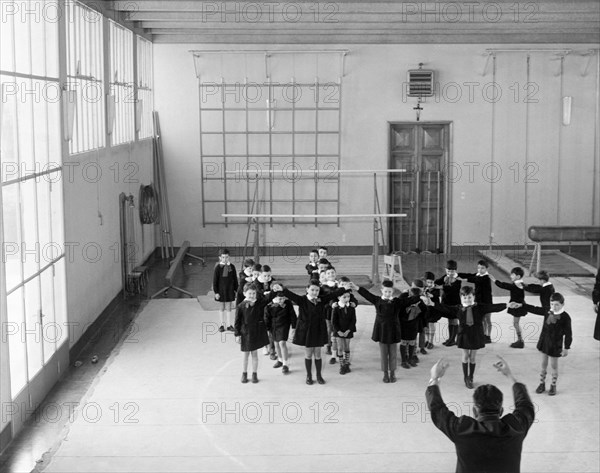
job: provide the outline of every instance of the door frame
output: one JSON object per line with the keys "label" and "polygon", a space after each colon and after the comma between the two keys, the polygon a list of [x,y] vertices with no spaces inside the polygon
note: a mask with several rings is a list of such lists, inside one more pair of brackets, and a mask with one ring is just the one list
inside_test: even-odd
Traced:
{"label": "door frame", "polygon": [[[445,185],[443,196],[445,200],[443,220],[444,224],[443,235],[443,242],[442,247],[445,254],[450,253],[452,247],[451,242],[451,229],[452,189],[453,180],[449,177],[450,165],[453,161],[453,121],[441,120],[436,121],[387,121],[387,146],[388,150],[387,155],[387,163],[388,169],[391,169],[392,143],[392,127],[398,125],[414,126],[417,125],[440,125],[447,126],[448,133],[447,152],[443,166],[445,173],[445,177],[444,181]],[[389,213],[392,211],[391,191],[391,186],[388,179],[388,203],[387,207]],[[388,231],[389,251],[391,251],[392,242],[391,239],[391,225],[388,225]]]}

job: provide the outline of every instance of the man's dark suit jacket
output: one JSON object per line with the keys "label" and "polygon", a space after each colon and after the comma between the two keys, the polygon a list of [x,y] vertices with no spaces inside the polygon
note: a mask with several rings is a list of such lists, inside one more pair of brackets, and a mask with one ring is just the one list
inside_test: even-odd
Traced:
{"label": "man's dark suit jacket", "polygon": [[534,407],[524,385],[516,382],[513,386],[513,392],[515,403],[515,410],[501,418],[497,415],[481,415],[476,419],[465,415],[458,417],[447,408],[441,396],[439,385],[429,386],[426,391],[426,398],[434,424],[455,444],[457,455],[456,473],[474,472],[478,473],[505,472],[519,472],[523,441],[534,419]]}

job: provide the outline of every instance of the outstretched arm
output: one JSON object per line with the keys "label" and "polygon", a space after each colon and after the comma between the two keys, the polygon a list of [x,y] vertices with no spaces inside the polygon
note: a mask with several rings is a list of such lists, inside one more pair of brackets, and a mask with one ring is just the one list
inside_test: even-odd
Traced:
{"label": "outstretched arm", "polygon": [[380,298],[377,296],[373,294],[365,288],[363,287],[359,287],[358,290],[359,294],[364,298],[371,303],[375,305]]}
{"label": "outstretched arm", "polygon": [[450,440],[454,441],[458,423],[458,419],[454,413],[449,410],[442,399],[439,383],[449,364],[441,358],[432,368],[430,373],[431,377],[429,384],[426,390],[426,399],[434,425],[446,435]]}

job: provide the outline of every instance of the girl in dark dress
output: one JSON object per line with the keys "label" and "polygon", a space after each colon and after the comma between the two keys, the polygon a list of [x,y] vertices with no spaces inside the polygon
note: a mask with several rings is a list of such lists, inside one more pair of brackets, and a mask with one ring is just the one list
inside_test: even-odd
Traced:
{"label": "girl in dark dress", "polygon": [[457,336],[457,347],[462,350],[462,362],[465,386],[470,389],[473,389],[473,377],[476,365],[476,360],[477,350],[485,347],[485,341],[484,322],[486,314],[503,311],[508,306],[504,303],[498,304],[483,304],[475,303],[474,287],[466,286],[461,288],[460,294],[461,302],[461,306],[442,306],[442,311],[446,312],[451,312],[459,321]]}
{"label": "girl in dark dress", "polygon": [[220,315],[220,323],[219,332],[225,332],[225,312],[227,321],[227,330],[231,331],[235,330],[231,324],[231,315],[232,303],[236,298],[236,294],[238,287],[238,282],[236,268],[230,261],[230,255],[228,249],[221,249],[219,257],[220,261],[216,265],[214,269],[213,280],[213,289],[216,301],[220,302],[219,317]]}
{"label": "girl in dark dress", "polygon": [[[443,304],[451,306],[460,304],[460,292],[462,281],[458,279],[457,266],[457,262],[454,260],[448,260],[446,264],[446,275],[440,278],[435,281],[436,287],[442,291],[441,296],[442,305]],[[456,339],[458,328],[458,320],[455,318],[448,318],[448,322],[449,338],[442,344],[446,346],[452,346],[456,345]]]}
{"label": "girl in dark dress", "polygon": [[244,354],[243,361],[243,370],[241,382],[246,384],[248,380],[247,374],[248,359],[251,354],[252,358],[252,383],[258,383],[257,373],[258,361],[257,350],[269,343],[266,325],[264,321],[264,311],[266,306],[274,296],[261,297],[253,283],[247,283],[244,287],[244,293],[245,299],[240,303],[236,309],[236,314],[234,326],[236,341],[241,344],[241,350]]}
{"label": "girl in dark dress", "polygon": [[273,340],[277,354],[277,361],[272,367],[277,368],[282,367],[282,374],[289,374],[287,341],[290,335],[290,327],[295,330],[297,321],[297,317],[292,304],[281,292],[277,292],[271,304],[267,305],[265,309],[264,316],[267,329]]}
{"label": "girl in dark dress", "polygon": [[[513,325],[517,336],[517,340],[509,346],[512,348],[524,348],[524,342],[522,337],[522,333],[520,325],[520,318],[526,315],[528,311],[522,306],[525,302],[525,295],[523,279],[524,273],[523,269],[519,267],[515,267],[511,271],[510,275],[511,283],[507,283],[496,280],[495,276],[490,275],[490,279],[494,282],[497,287],[510,291],[510,296],[508,313],[513,316]],[[517,304],[510,305],[511,301]]]}
{"label": "girl in dark dress", "polygon": [[539,307],[523,304],[523,307],[530,313],[544,316],[544,321],[539,339],[537,344],[537,348],[542,354],[542,368],[540,376],[540,383],[536,391],[537,394],[545,392],[545,381],[549,359],[552,371],[552,380],[549,392],[552,396],[556,394],[556,384],[558,376],[558,363],[559,357],[567,357],[572,341],[572,336],[571,319],[568,313],[564,311],[564,297],[559,293],[553,293],[550,298],[550,310],[546,311],[543,307]]}
{"label": "girl in dark dress", "polygon": [[315,359],[316,376],[318,384],[326,384],[321,373],[322,368],[321,349],[328,341],[325,311],[328,302],[336,298],[345,289],[339,289],[327,295],[319,296],[320,287],[318,281],[312,280],[307,286],[306,290],[307,294],[302,297],[290,291],[286,288],[282,289],[279,284],[273,286],[273,291],[278,291],[283,290],[284,295],[288,298],[295,304],[299,306],[299,314],[292,343],[305,347],[305,365],[307,373],[306,384],[313,385],[312,370],[312,360]]}
{"label": "girl in dark dress", "polygon": [[383,380],[384,383],[394,383],[397,379],[395,375],[395,371],[397,367],[397,362],[398,344],[401,340],[400,317],[400,313],[406,307],[419,301],[420,297],[416,296],[401,299],[397,298],[392,298],[394,289],[392,280],[383,280],[381,290],[381,297],[372,294],[368,289],[351,284],[352,289],[358,290],[359,294],[375,306],[376,314],[372,335],[372,340],[379,343],[381,359],[381,369],[384,373]]}
{"label": "girl in dark dress", "polygon": [[338,303],[333,306],[331,320],[334,335],[337,339],[338,355],[340,359],[340,368],[339,372],[343,375],[350,372],[350,341],[356,331],[356,312],[354,307],[350,302],[352,293],[351,289],[346,289],[343,293],[338,296]]}

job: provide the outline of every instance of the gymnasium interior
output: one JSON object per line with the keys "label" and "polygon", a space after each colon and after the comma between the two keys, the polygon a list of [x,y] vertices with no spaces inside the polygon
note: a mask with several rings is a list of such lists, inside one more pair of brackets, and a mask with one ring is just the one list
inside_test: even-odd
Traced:
{"label": "gymnasium interior", "polygon": [[[432,365],[442,358],[451,364],[440,384],[444,400],[455,415],[472,415],[473,393],[462,383],[460,350],[442,345],[449,333],[446,318],[439,321],[434,344],[411,369],[398,368],[396,383],[382,384],[377,343],[370,340],[376,309],[358,295],[356,335],[352,341],[351,372],[342,376],[323,354],[325,385],[305,385],[304,348],[288,342],[290,375],[283,375],[259,349],[258,383],[241,384],[242,354],[232,332],[219,332],[219,303],[214,299],[213,272],[225,247],[238,273],[247,257],[272,268],[273,279],[300,295],[306,292],[309,251],[325,246],[338,274],[379,295],[382,281],[390,278],[398,295],[429,271],[442,278],[448,260],[456,260],[459,272],[474,273],[483,259],[497,280],[509,282],[512,268],[523,267],[526,283],[537,283],[536,272],[546,270],[573,321],[573,344],[568,356],[559,359],[558,395],[537,394],[541,357],[536,345],[545,319],[530,313],[521,320],[525,348],[516,350],[512,317],[505,311],[492,315],[491,343],[479,351],[475,384],[494,384],[504,392],[504,413],[513,409],[512,386],[492,365],[502,356],[533,399],[536,418],[523,444],[522,472],[600,472],[600,343],[593,337],[597,315],[592,299],[600,258],[600,7],[597,0],[493,2],[318,1],[272,2],[168,0],[0,0],[0,136],[2,257],[0,261],[0,472],[400,471],[441,472],[456,470],[455,446],[434,425],[424,397]],[[494,303],[509,302],[509,292],[494,286]],[[537,294],[526,294],[527,303],[540,306]]]}

